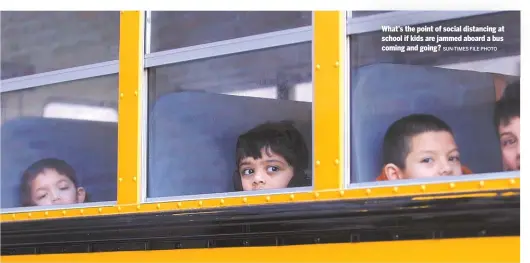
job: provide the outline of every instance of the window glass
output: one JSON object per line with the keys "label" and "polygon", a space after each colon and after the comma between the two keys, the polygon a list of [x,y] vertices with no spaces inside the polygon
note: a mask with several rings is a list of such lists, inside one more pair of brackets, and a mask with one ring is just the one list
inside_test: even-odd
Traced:
{"label": "window glass", "polygon": [[519,170],[519,104],[520,18],[520,12],[498,12],[483,15],[412,25],[410,27],[380,24],[381,31],[350,35],[351,91],[351,183],[411,179],[441,179],[453,175],[471,175]]}
{"label": "window glass", "polygon": [[279,12],[277,11],[245,11],[197,11],[193,12],[175,11],[158,11],[151,14],[151,52],[154,52],[203,44],[260,34],[306,26],[310,26],[312,19],[312,12],[286,11]]}
{"label": "window glass", "polygon": [[118,59],[119,27],[120,14],[116,11],[110,12],[101,12],[85,11],[81,12],[65,11],[50,12],[8,11],[0,13],[1,37],[1,78],[5,79],[58,70]]}
{"label": "window glass", "polygon": [[352,18],[359,17],[369,16],[379,14],[391,12],[393,11],[352,11],[351,13]]}
{"label": "window glass", "polygon": [[147,197],[161,197],[275,189],[294,187],[311,186],[311,115],[312,88],[311,43],[304,43],[162,66],[149,69],[149,93],[148,174]]}
{"label": "window glass", "polygon": [[1,209],[20,207],[50,206],[63,205],[75,206],[82,203],[112,201],[116,201],[117,141],[117,121],[111,114],[117,110],[117,101],[118,79],[116,74],[111,76],[100,77],[1,93],[1,198]]}

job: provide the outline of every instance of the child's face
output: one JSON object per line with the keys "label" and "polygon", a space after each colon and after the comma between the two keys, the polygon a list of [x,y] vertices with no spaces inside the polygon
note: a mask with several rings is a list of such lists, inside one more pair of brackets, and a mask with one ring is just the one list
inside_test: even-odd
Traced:
{"label": "child's face", "polygon": [[241,177],[242,186],[244,191],[270,189],[288,188],[287,187],[294,174],[293,169],[283,157],[273,152],[269,149],[261,149],[261,158],[257,159],[253,159],[252,157],[247,157],[241,160],[239,167],[239,173]]}
{"label": "child's face", "polygon": [[54,169],[45,169],[42,173],[38,174],[31,183],[31,199],[34,204],[38,206],[53,205],[59,205],[80,203],[84,202],[86,194],[82,187],[76,188],[74,184],[67,176],[60,174]]}
{"label": "child's face", "polygon": [[401,169],[395,166],[391,172],[386,166],[387,177],[392,180],[401,179],[411,179],[428,178],[442,176],[461,175],[462,171],[458,149],[453,137],[451,133],[444,131],[438,131],[436,132],[427,132],[414,136],[410,141],[410,151],[405,160],[405,168]]}
{"label": "child's face", "polygon": [[513,117],[510,122],[506,125],[501,124],[498,130],[500,137],[500,143],[501,147],[504,170],[511,171],[520,170],[520,147],[519,143],[520,133],[520,117]]}

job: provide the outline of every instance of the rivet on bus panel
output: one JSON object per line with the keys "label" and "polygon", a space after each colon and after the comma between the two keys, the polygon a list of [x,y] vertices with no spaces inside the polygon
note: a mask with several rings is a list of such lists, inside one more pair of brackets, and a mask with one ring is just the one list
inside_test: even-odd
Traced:
{"label": "rivet on bus panel", "polygon": [[394,193],[398,193],[398,187],[393,187],[393,191]]}
{"label": "rivet on bus panel", "polygon": [[199,207],[202,207],[203,203],[203,201],[199,201],[198,204]]}
{"label": "rivet on bus panel", "polygon": [[335,162],[334,160],[335,165],[338,165],[339,163],[339,159],[335,159]]}
{"label": "rivet on bus panel", "polygon": [[66,211],[64,209],[62,212],[63,215],[66,215]]}
{"label": "rivet on bus panel", "polygon": [[295,197],[294,194],[291,194],[290,196],[290,200],[294,200]]}
{"label": "rivet on bus panel", "polygon": [[318,64],[316,66],[317,71],[318,70],[322,67]]}
{"label": "rivet on bus panel", "polygon": [[79,214],[84,214],[84,210],[82,209],[81,208],[79,212],[81,213]]}
{"label": "rivet on bus panel", "polygon": [[319,193],[317,192],[316,193],[315,191],[314,196],[317,200],[319,197]]}
{"label": "rivet on bus panel", "polygon": [[484,181],[480,181],[479,183],[479,187],[482,188],[483,188],[485,184]]}
{"label": "rivet on bus panel", "polygon": [[133,181],[136,181],[138,179],[135,177],[133,177]]}
{"label": "rivet on bus panel", "polygon": [[49,212],[47,211],[45,211],[44,215],[47,216],[49,215]]}
{"label": "rivet on bus panel", "polygon": [[180,202],[178,202],[177,205],[180,209],[182,207],[182,203]]}
{"label": "rivet on bus panel", "polygon": [[221,206],[222,205],[225,203],[224,199],[221,199],[220,202]]}
{"label": "rivet on bus panel", "polygon": [[119,178],[119,182],[122,182],[123,180],[123,178]]}
{"label": "rivet on bus panel", "polygon": [[247,198],[246,197],[242,199],[243,203],[247,203]]}
{"label": "rivet on bus panel", "polygon": [[421,189],[424,193],[426,190],[426,186],[425,185],[421,185]]}
{"label": "rivet on bus panel", "polygon": [[449,187],[452,189],[456,188],[455,187],[455,184],[454,183],[450,183]]}
{"label": "rivet on bus panel", "polygon": [[318,166],[320,165],[320,161],[318,159],[316,162],[317,167]]}
{"label": "rivet on bus panel", "polygon": [[12,218],[15,219],[16,217],[16,215],[14,214],[12,214]]}
{"label": "rivet on bus panel", "polygon": [[119,211],[123,210],[122,209],[121,206],[118,206],[117,209]]}
{"label": "rivet on bus panel", "polygon": [[31,218],[32,216],[32,214],[30,213],[28,213],[28,217]]}
{"label": "rivet on bus panel", "polygon": [[141,208],[140,204],[139,206],[138,204],[136,208],[138,209],[136,210],[138,210],[142,209]]}
{"label": "rivet on bus panel", "polygon": [[157,206],[157,209],[159,209],[161,208],[161,204],[157,204],[156,208]]}
{"label": "rivet on bus panel", "polygon": [[271,197],[270,196],[266,196],[266,198],[265,198],[268,203],[271,199]]}
{"label": "rivet on bus panel", "polygon": [[135,91],[134,94],[136,97],[138,95],[138,91]]}
{"label": "rivet on bus panel", "polygon": [[98,208],[98,212],[101,213],[102,213],[102,208]]}
{"label": "rivet on bus panel", "polygon": [[371,189],[366,189],[366,194],[369,195],[371,194]]}
{"label": "rivet on bus panel", "polygon": [[120,98],[123,98],[124,97],[124,93],[120,93]]}
{"label": "rivet on bus panel", "polygon": [[515,184],[515,179],[510,179],[510,184],[513,185]]}
{"label": "rivet on bus panel", "polygon": [[335,67],[339,67],[339,61],[336,61],[335,63]]}
{"label": "rivet on bus panel", "polygon": [[342,198],[345,194],[344,190],[341,190],[339,193]]}

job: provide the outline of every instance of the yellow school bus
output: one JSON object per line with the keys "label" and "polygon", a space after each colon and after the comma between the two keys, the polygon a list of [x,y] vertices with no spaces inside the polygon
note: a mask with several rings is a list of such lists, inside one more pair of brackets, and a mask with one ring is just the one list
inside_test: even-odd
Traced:
{"label": "yellow school bus", "polygon": [[[2,12],[2,69],[1,92],[2,114],[1,177],[2,193],[1,236],[2,262],[455,262],[519,262],[520,255],[520,174],[509,169],[494,121],[496,103],[504,98],[506,87],[519,79],[520,43],[520,11],[383,11],[245,12],[163,12],[123,11],[119,12]],[[303,135],[311,153],[307,175],[312,181],[310,186],[254,191],[234,190],[235,149],[238,136],[259,123],[292,120]],[[415,113],[435,114],[451,126],[463,166],[470,170],[462,175],[403,180],[376,180],[381,171],[383,135],[391,123],[403,116]],[[50,181],[53,176],[35,168],[37,162],[51,158],[63,160],[76,170],[68,186],[62,186],[66,174],[55,168],[62,181]],[[503,37],[503,42],[431,42],[438,35],[450,37]],[[74,200],[71,204],[54,195],[74,189]]]}

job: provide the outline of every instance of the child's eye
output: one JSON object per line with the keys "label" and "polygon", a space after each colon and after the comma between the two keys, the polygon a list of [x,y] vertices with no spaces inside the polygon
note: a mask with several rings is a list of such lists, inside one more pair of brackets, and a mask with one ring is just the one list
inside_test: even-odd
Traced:
{"label": "child's eye", "polygon": [[255,172],[254,171],[253,169],[243,169],[241,172],[242,175],[249,175]]}
{"label": "child's eye", "polygon": [[69,186],[64,186],[59,188],[61,190],[68,190],[69,188]]}
{"label": "child's eye", "polygon": [[432,158],[428,157],[427,158],[423,158],[421,161],[421,163],[430,163],[434,161]]}
{"label": "child's eye", "polygon": [[36,198],[39,200],[40,200],[44,199],[47,195],[47,193],[45,194],[40,195]]}
{"label": "child's eye", "polygon": [[516,143],[516,140],[512,138],[513,139],[503,140],[503,144],[502,142],[503,146],[513,145],[512,144]]}
{"label": "child's eye", "polygon": [[450,158],[449,156],[449,161],[454,162],[459,162],[460,161],[460,157],[458,156],[451,156]]}
{"label": "child's eye", "polygon": [[279,171],[279,168],[275,166],[269,166],[268,168],[267,166],[267,171],[270,172],[275,172]]}

